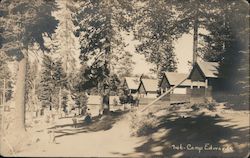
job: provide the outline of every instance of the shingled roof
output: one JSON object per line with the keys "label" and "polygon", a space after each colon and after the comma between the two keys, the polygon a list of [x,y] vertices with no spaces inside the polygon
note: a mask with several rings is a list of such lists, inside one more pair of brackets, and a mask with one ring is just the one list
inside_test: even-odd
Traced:
{"label": "shingled roof", "polygon": [[[183,80],[188,77],[188,74],[173,72],[166,72],[165,74],[165,78],[166,77],[168,81],[171,86],[174,86],[178,84]],[[180,86],[190,86],[191,84],[191,80],[189,79],[185,80]]]}
{"label": "shingled roof", "polygon": [[140,79],[137,77],[125,77],[125,82],[126,82],[129,89],[132,89],[137,90],[140,83]]}
{"label": "shingled roof", "polygon": [[197,62],[197,64],[203,73],[206,78],[218,78],[218,71],[219,63],[217,62]]}
{"label": "shingled roof", "polygon": [[141,79],[141,85],[142,83],[144,87],[147,92],[156,92],[158,89],[158,80],[154,79]]}

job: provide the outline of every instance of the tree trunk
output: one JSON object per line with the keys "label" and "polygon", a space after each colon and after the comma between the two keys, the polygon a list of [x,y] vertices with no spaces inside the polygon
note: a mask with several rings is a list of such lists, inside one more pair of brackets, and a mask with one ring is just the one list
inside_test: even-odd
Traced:
{"label": "tree trunk", "polygon": [[199,16],[199,10],[198,12],[199,8],[199,2],[196,2],[196,6],[195,10],[196,9],[194,18],[194,22],[193,31],[194,31],[193,36],[193,64],[192,62],[193,66],[197,61],[197,57],[198,41],[198,34],[199,20],[198,22],[199,18],[198,20]]}
{"label": "tree trunk", "polygon": [[193,66],[197,61],[197,55],[198,41],[198,17],[196,14],[194,21],[194,28],[193,32],[194,30],[193,37]]}
{"label": "tree trunk", "polygon": [[16,129],[20,130],[25,131],[25,95],[26,81],[26,76],[27,70],[26,72],[27,61],[27,57],[25,54],[24,56],[18,63],[18,67],[17,78],[16,87],[15,104],[15,116],[16,122],[15,120],[16,125]]}

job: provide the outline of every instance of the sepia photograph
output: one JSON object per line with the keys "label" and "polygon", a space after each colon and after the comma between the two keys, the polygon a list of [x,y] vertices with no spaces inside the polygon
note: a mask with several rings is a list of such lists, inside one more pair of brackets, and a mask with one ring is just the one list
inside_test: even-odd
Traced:
{"label": "sepia photograph", "polygon": [[249,102],[250,98],[249,73],[249,3],[245,0],[0,0],[0,157],[118,157],[138,158],[142,157],[185,158],[248,158],[250,154],[250,113]]}

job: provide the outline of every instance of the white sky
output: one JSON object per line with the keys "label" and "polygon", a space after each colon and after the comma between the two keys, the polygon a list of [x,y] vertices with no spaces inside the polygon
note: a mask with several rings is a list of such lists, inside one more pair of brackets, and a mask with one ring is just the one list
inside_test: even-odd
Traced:
{"label": "white sky", "polygon": [[177,40],[175,44],[175,48],[174,52],[176,53],[176,56],[178,60],[177,71],[181,73],[188,73],[191,67],[188,65],[188,61],[192,61],[193,57],[192,58],[193,44],[193,36],[190,34],[184,34],[181,38]]}

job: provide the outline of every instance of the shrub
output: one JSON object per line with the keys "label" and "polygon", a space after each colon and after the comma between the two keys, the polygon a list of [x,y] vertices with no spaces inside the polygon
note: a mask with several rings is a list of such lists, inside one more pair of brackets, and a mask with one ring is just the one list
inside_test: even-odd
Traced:
{"label": "shrub", "polygon": [[190,107],[194,110],[192,111],[196,111],[200,110],[200,108],[199,104],[194,104]]}
{"label": "shrub", "polygon": [[114,106],[118,106],[118,102],[116,98],[113,99],[113,104]]}
{"label": "shrub", "polygon": [[150,114],[138,117],[140,116],[133,114],[132,115],[131,119],[132,118],[130,126],[131,130],[131,134],[135,136],[143,136],[153,132],[157,124],[157,120],[155,116],[151,113]]}
{"label": "shrub", "polygon": [[211,111],[215,111],[216,110],[215,106],[217,106],[217,104],[213,102],[208,102],[210,103],[204,103],[194,104],[190,107],[194,110],[192,111],[197,111],[205,108]]}

